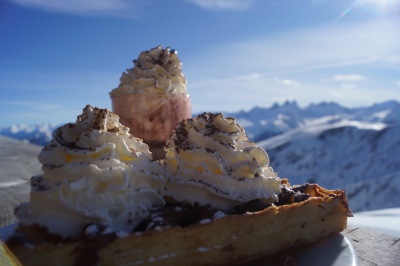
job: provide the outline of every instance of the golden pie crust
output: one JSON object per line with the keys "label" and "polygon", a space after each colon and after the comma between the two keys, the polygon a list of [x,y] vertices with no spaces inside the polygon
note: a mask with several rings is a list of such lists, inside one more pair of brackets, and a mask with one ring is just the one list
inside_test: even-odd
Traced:
{"label": "golden pie crust", "polygon": [[59,241],[55,239],[43,238],[43,233],[33,228],[19,228],[23,233],[25,238],[24,243],[16,237],[7,243],[9,247],[23,265],[217,265],[240,264],[271,255],[291,247],[315,242],[336,234],[345,229],[347,224],[347,219],[351,214],[345,192],[340,190],[327,190],[315,184],[307,185],[305,193],[311,196],[306,200],[278,206],[273,205],[260,211],[229,215],[210,221],[199,222],[185,227],[177,226],[157,227],[149,231],[137,232],[124,236],[117,236],[113,234],[100,235],[76,241]]}

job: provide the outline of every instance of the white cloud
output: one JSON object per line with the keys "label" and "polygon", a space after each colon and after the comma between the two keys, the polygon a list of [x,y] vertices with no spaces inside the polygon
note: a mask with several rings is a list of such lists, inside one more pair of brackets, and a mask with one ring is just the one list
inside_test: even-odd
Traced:
{"label": "white cloud", "polygon": [[187,1],[206,9],[217,10],[235,10],[239,11],[242,10],[247,9],[253,5],[254,1],[252,0],[187,0]]}
{"label": "white cloud", "polygon": [[236,79],[243,80],[254,80],[252,81],[258,80],[262,78],[262,75],[259,73],[249,73],[251,74],[236,77]]}
{"label": "white cloud", "polygon": [[132,3],[127,0],[8,0],[22,6],[30,8],[35,8],[48,11],[55,12],[73,14],[115,14],[119,12],[124,12],[132,7]]}
{"label": "white cloud", "polygon": [[277,77],[275,77],[274,80],[282,84],[282,85],[289,86],[299,86],[300,84],[301,83],[295,80],[287,79],[281,79]]}
{"label": "white cloud", "polygon": [[342,81],[349,82],[362,81],[367,79],[363,76],[358,74],[343,74],[341,75],[335,75],[333,78],[334,81]]}

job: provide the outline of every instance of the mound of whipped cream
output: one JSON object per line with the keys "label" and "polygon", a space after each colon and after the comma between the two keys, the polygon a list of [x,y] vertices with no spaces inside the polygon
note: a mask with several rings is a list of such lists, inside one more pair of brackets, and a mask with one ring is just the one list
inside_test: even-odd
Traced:
{"label": "mound of whipped cream", "polygon": [[140,53],[138,59],[134,60],[134,67],[123,73],[121,77],[119,86],[110,92],[111,97],[119,95],[141,93],[187,93],[186,80],[182,72],[182,64],[177,55],[176,50],[172,50],[168,47],[164,50],[161,45],[150,50]]}
{"label": "mound of whipped cream", "polygon": [[228,211],[249,201],[259,199],[269,203],[277,201],[277,196],[281,191],[281,183],[277,175],[269,165],[269,157],[265,150],[248,140],[244,130],[233,118],[226,118],[221,114],[203,113],[195,118],[185,120],[178,124],[172,136],[167,142],[165,163],[167,180],[165,193],[176,201],[185,202],[192,205],[206,205]]}
{"label": "mound of whipped cream", "polygon": [[129,129],[119,123],[119,117],[106,109],[94,108],[88,105],[84,109],[82,114],[77,118],[76,123],[67,124],[55,130],[51,142],[39,153],[39,159],[43,166],[43,175],[32,177],[30,201],[19,206],[16,210],[16,216],[22,225],[37,225],[47,228],[49,232],[67,238],[80,238],[87,225],[94,224],[118,232],[130,233],[142,220],[146,219],[153,208],[164,206],[165,202],[160,192],[164,187],[165,181],[162,175],[162,166],[157,162],[151,161],[151,154],[147,145],[140,139],[129,134]]}

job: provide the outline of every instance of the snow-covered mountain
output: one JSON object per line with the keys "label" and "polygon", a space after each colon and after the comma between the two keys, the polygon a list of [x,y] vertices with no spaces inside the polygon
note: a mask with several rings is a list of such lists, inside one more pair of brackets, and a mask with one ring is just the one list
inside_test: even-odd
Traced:
{"label": "snow-covered mountain", "polygon": [[[393,204],[400,205],[400,125],[386,126],[380,123],[375,123],[347,121],[339,121],[329,126],[324,125],[321,129],[321,125],[309,124],[258,143],[267,150],[271,160],[271,166],[278,172],[280,177],[287,177],[293,183],[315,182],[326,187],[344,189],[348,190],[350,201],[355,201],[352,206],[355,211],[381,208],[383,203],[387,208]],[[385,202],[376,201],[375,196],[383,197],[379,193],[385,194]],[[370,194],[375,195],[368,198],[362,197]]]}
{"label": "snow-covered mountain", "polygon": [[308,113],[308,111],[299,107],[296,102],[291,102],[287,101],[282,105],[275,104],[269,108],[264,108],[256,107],[247,112],[243,111],[236,113],[225,114],[228,116],[234,117],[240,125],[244,127],[249,138],[256,142],[285,132],[304,124],[308,117],[314,117],[313,115]]}
{"label": "snow-covered mountain", "polygon": [[336,103],[332,102],[328,103],[324,102],[317,104],[312,104],[304,108],[300,108],[295,101],[288,101],[281,105],[276,104],[268,108],[264,108],[256,107],[247,112],[243,111],[226,114],[233,117],[244,127],[249,138],[257,142],[307,124],[316,119],[327,117],[326,122],[333,123],[332,119],[347,119],[353,121],[393,124],[400,124],[400,103],[396,101],[389,101],[362,108],[349,108],[343,107]]}
{"label": "snow-covered mountain", "polygon": [[255,108],[247,112],[241,112],[228,114],[236,119],[246,130],[249,137],[267,150],[271,160],[271,165],[281,178],[287,177],[292,184],[301,184],[307,182],[315,182],[325,187],[333,189],[343,189],[347,191],[352,211],[361,211],[396,207],[400,206],[400,103],[396,101],[389,101],[360,108],[345,108],[334,102],[314,104],[302,109],[294,102],[287,102],[282,105],[275,105],[269,108]]}
{"label": "snow-covered mountain", "polygon": [[[299,184],[307,182],[314,182],[331,189],[345,189],[348,194],[351,207],[353,211],[361,211],[386,208],[400,207],[400,103],[396,101],[389,101],[360,108],[347,108],[333,102],[313,104],[301,109],[296,102],[287,102],[281,105],[276,104],[268,108],[256,107],[247,112],[227,113],[226,116],[234,117],[245,129],[250,139],[257,142],[261,146],[266,149],[271,159],[271,165],[281,178],[287,177],[292,184]],[[51,133],[58,126],[54,125],[41,124],[32,126],[16,126],[0,129],[0,134],[35,143],[44,146],[51,138]]]}
{"label": "snow-covered mountain", "polygon": [[13,125],[8,127],[0,128],[0,135],[6,136],[21,140],[29,143],[36,144],[42,146],[46,145],[52,138],[52,132],[60,125],[53,124],[39,123],[41,124],[26,125],[20,124],[22,125]]}
{"label": "snow-covered mountain", "polygon": [[364,108],[352,109],[346,109],[334,104],[323,104],[312,106],[305,109],[316,118],[309,116],[304,118],[301,125],[274,136],[258,142],[259,145],[266,149],[271,159],[271,166],[278,172],[280,177],[287,177],[293,185],[308,182],[315,182],[325,187],[336,189],[345,189],[348,194],[351,206],[354,211],[370,210],[400,206],[400,103],[391,101]]}

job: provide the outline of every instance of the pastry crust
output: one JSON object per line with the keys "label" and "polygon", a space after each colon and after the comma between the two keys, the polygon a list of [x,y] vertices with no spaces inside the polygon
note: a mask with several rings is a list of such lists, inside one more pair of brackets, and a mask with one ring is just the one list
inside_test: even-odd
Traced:
{"label": "pastry crust", "polygon": [[277,206],[273,205],[257,212],[248,212],[241,214],[227,214],[220,218],[213,220],[204,220],[185,227],[177,226],[160,226],[148,231],[135,232],[126,236],[117,236],[113,234],[98,235],[94,237],[88,237],[79,241],[66,241],[48,240],[44,241],[41,233],[35,234],[31,227],[24,230],[27,240],[24,245],[15,237],[8,242],[10,248],[23,265],[88,265],[92,264],[101,265],[217,265],[242,263],[268,256],[288,248],[302,244],[312,243],[324,238],[337,234],[347,227],[347,218],[351,213],[345,192],[338,190],[328,190],[313,184],[307,186],[304,192],[312,196],[304,201]]}

